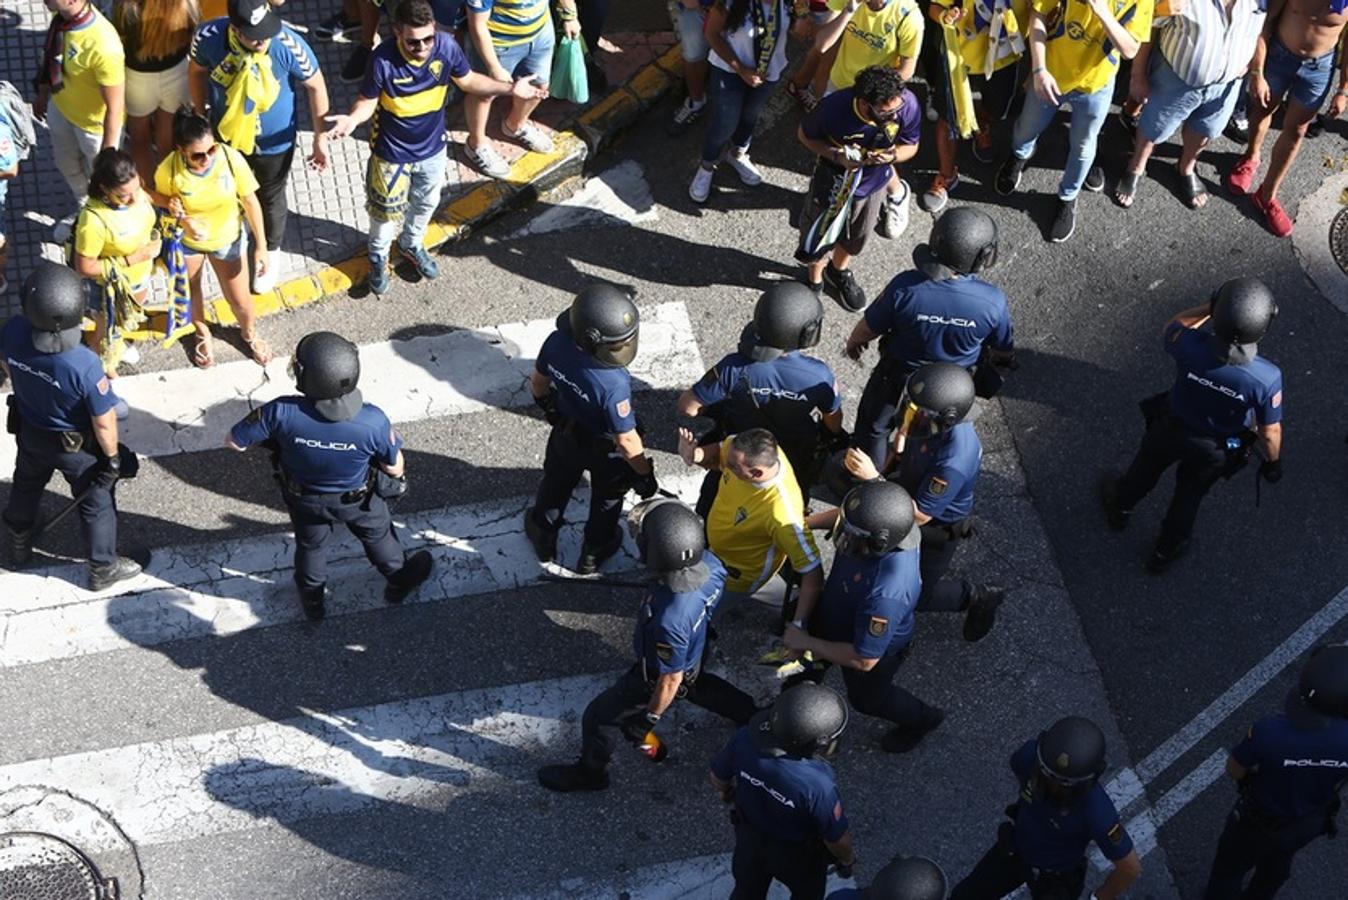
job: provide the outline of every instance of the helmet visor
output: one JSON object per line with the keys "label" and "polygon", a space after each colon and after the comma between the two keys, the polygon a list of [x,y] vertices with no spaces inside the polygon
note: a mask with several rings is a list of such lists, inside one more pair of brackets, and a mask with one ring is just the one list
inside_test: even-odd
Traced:
{"label": "helmet visor", "polygon": [[935,418],[926,410],[914,403],[906,388],[900,398],[898,408],[898,432],[903,435],[916,438],[928,437],[937,434],[941,429]]}
{"label": "helmet visor", "polygon": [[859,529],[847,521],[845,513],[840,510],[839,515],[830,533],[830,537],[839,553],[851,556],[866,556],[871,555],[870,542],[870,534]]}
{"label": "helmet visor", "polygon": [[631,364],[637,354],[639,329],[634,328],[630,335],[611,342],[601,344],[595,348],[595,356],[599,361],[610,367],[626,367]]}

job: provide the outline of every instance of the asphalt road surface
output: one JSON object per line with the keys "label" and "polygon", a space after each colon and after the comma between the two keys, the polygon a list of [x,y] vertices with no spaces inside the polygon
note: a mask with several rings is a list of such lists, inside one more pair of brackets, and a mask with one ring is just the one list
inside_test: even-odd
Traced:
{"label": "asphalt road surface", "polygon": [[[0,575],[1,829],[63,830],[124,883],[152,897],[716,897],[728,894],[729,824],[704,782],[705,763],[730,733],[727,724],[682,706],[667,725],[673,754],[659,767],[620,750],[606,794],[554,796],[533,782],[537,765],[574,758],[583,705],[627,664],[636,590],[541,582],[519,524],[538,477],[546,428],[521,392],[531,353],[576,289],[598,277],[633,286],[646,319],[637,399],[664,484],[688,492],[696,482],[675,456],[673,398],[732,346],[761,288],[795,274],[787,212],[804,186],[808,159],[794,138],[796,112],[778,98],[754,147],[767,181],[749,190],[720,172],[711,201],[699,209],[685,195],[700,136],[665,137],[668,103],[593,166],[596,177],[576,198],[554,197],[447,250],[435,283],[399,281],[385,300],[357,294],[263,321],[268,339],[286,349],[311,330],[336,329],[364,347],[368,400],[389,408],[406,440],[413,492],[396,510],[405,544],[433,547],[438,573],[412,602],[391,609],[350,541],[334,549],[336,601],[319,627],[302,622],[290,582],[290,540],[265,457],[218,449],[228,426],[254,403],[288,389],[283,358],[262,374],[242,360],[210,374],[188,373],[182,352],[151,352],[120,389],[137,400],[127,442],[148,455],[139,478],[119,488],[123,546],[156,548],[150,574],[105,596],[83,592],[76,523],[64,521],[46,541],[37,570]],[[1294,251],[1221,195],[1213,167],[1230,165],[1235,148],[1219,140],[1199,170],[1215,194],[1206,211],[1186,211],[1166,185],[1175,147],[1162,148],[1133,210],[1084,194],[1077,236],[1060,247],[1044,242],[1066,129],[1051,129],[1018,197],[1000,198],[981,185],[991,171],[966,158],[954,203],[976,203],[997,218],[1003,239],[995,279],[1011,296],[1022,366],[977,423],[985,448],[976,537],[960,553],[958,569],[1011,588],[997,630],[978,646],[962,642],[956,616],[925,615],[902,681],[949,716],[916,752],[895,758],[877,750],[883,724],[855,716],[837,764],[865,880],[897,852],[930,854],[958,880],[992,841],[1001,809],[1015,798],[1008,752],[1064,713],[1092,715],[1110,735],[1110,787],[1147,859],[1137,897],[1198,898],[1233,789],[1219,774],[1224,751],[1253,719],[1278,708],[1307,646],[1348,637],[1342,348],[1348,346],[1344,318],[1304,277]],[[1101,471],[1126,465],[1142,430],[1136,402],[1171,379],[1159,337],[1162,322],[1236,274],[1259,275],[1277,291],[1282,313],[1261,349],[1285,371],[1286,478],[1256,502],[1251,470],[1217,487],[1204,505],[1193,554],[1161,578],[1142,571],[1166,496],[1147,500],[1124,535],[1107,532],[1093,495]],[[755,604],[726,617],[716,665],[766,703],[776,691],[772,674],[751,662],[770,643],[771,608]],[[1334,899],[1348,880],[1348,857],[1323,840],[1300,855],[1288,897]],[[872,241],[856,269],[869,294],[906,267],[932,220],[916,209],[902,239]],[[850,425],[867,371],[840,352],[855,316],[830,303],[819,353],[837,371]],[[1330,175],[1321,160],[1343,153],[1342,131],[1312,141],[1285,189],[1290,208]],[[1112,121],[1100,143],[1112,186],[1127,140]],[[931,172],[926,152],[907,174],[919,191]],[[619,573],[635,566],[623,555],[606,568]]]}

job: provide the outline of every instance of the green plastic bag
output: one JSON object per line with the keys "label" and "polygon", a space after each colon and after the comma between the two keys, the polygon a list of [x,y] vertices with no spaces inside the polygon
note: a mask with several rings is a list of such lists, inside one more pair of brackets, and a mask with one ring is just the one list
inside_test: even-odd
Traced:
{"label": "green plastic bag", "polygon": [[583,105],[589,102],[588,78],[584,57],[584,51],[581,40],[562,37],[556,46],[553,63],[549,92],[551,97]]}

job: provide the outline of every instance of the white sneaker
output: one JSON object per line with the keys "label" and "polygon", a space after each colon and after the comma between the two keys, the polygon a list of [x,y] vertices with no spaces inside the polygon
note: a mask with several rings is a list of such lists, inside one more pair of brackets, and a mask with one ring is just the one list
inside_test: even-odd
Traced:
{"label": "white sneaker", "polygon": [[877,231],[883,238],[896,239],[903,234],[909,223],[909,203],[912,191],[907,182],[901,179],[899,191],[887,197],[885,203],[880,222],[877,227]]}
{"label": "white sneaker", "polygon": [[758,170],[751,160],[747,151],[733,150],[726,155],[726,161],[739,177],[743,184],[750,187],[756,186],[762,183],[763,179],[762,173]]}
{"label": "white sneaker", "polygon": [[266,294],[275,289],[277,282],[277,267],[279,252],[274,252],[269,255],[269,266],[264,273],[253,278],[252,293],[256,295]]}
{"label": "white sneaker", "polygon": [[76,215],[71,215],[55,223],[52,230],[51,235],[53,241],[58,244],[64,244],[70,239],[76,219]]}
{"label": "white sneaker", "polygon": [[520,143],[532,152],[541,153],[550,153],[554,148],[554,142],[544,131],[531,121],[526,121],[518,131],[512,131],[502,123],[502,131],[507,137]]}
{"label": "white sneaker", "polygon": [[475,150],[470,144],[464,143],[463,148],[464,156],[471,164],[484,174],[494,179],[504,179],[509,175],[510,167],[504,158],[488,143]]}
{"label": "white sneaker", "polygon": [[133,366],[138,364],[141,359],[141,355],[133,344],[127,343],[124,347],[120,362]]}
{"label": "white sneaker", "polygon": [[713,177],[713,170],[699,165],[688,190],[689,197],[695,202],[702,203],[708,199],[710,193]]}

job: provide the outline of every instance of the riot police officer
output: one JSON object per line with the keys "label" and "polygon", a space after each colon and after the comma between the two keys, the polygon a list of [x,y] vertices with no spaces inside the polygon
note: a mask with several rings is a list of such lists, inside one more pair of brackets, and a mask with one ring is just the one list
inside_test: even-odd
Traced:
{"label": "riot police officer", "polygon": [[586,287],[575,297],[569,310],[557,317],[557,328],[542,345],[530,383],[531,393],[552,427],[545,454],[543,475],[533,507],[525,513],[524,529],[540,561],[553,562],[565,506],[585,470],[590,474],[591,504],[577,572],[590,575],[622,546],[619,525],[623,498],[633,486],[644,499],[658,491],[652,460],[646,456],[631,398],[631,378],[626,368],[635,357],[638,345],[639,312],[629,295],[611,284],[597,284]]}
{"label": "riot police officer", "polygon": [[[1258,355],[1257,346],[1278,312],[1272,292],[1256,278],[1235,278],[1222,285],[1208,303],[1182,311],[1168,322],[1163,332],[1164,348],[1176,361],[1176,379],[1168,393],[1157,394],[1141,403],[1147,427],[1141,445],[1129,468],[1120,479],[1105,478],[1100,488],[1109,526],[1115,531],[1125,529],[1133,509],[1151,490],[1168,467],[1178,462],[1175,490],[1147,568],[1153,575],[1164,571],[1187,551],[1201,500],[1220,477],[1230,477],[1246,465],[1251,446],[1257,446],[1262,459],[1257,475],[1273,484],[1281,479],[1282,375],[1277,365]],[[1211,319],[1211,330],[1201,327]]]}
{"label": "riot police officer", "polygon": [[[899,483],[913,498],[922,536],[921,563],[922,593],[918,609],[932,612],[967,611],[962,634],[968,642],[980,641],[991,629],[1006,591],[1001,586],[945,577],[959,543],[973,534],[970,520],[982,454],[981,444],[970,417],[975,408],[974,380],[965,369],[951,363],[930,363],[919,368],[908,378],[896,407],[899,411],[896,440],[887,477]],[[857,450],[848,451],[847,464],[854,475],[866,481],[880,476],[867,456]]]}
{"label": "riot police officer", "polygon": [[1114,866],[1109,877],[1092,895],[1099,900],[1116,900],[1141,873],[1141,861],[1112,801],[1099,782],[1107,766],[1105,736],[1091,720],[1071,715],[1054,723],[1036,739],[1025,742],[1012,756],[1009,763],[1020,784],[1020,794],[998,831],[997,841],[951,893],[951,900],[996,900],[1025,884],[1034,900],[1073,900],[1082,894],[1088,869],[1086,851],[1092,841]]}
{"label": "riot police officer", "polygon": [[54,472],[61,472],[78,501],[82,535],[89,552],[89,588],[97,592],[140,573],[139,563],[117,555],[116,482],[135,463],[134,456],[118,445],[117,399],[97,355],[80,343],[85,297],[83,282],[72,269],[44,262],[27,278],[22,291],[22,315],[9,319],[0,335],[4,358],[2,366],[13,387],[8,424],[19,448],[9,501],[3,517],[8,528],[13,565],[21,566],[30,561],[42,495]]}
{"label": "riot police officer", "polygon": [[783,641],[789,649],[810,652],[815,663],[799,677],[819,682],[830,664],[840,665],[851,705],[860,712],[893,722],[894,726],[880,741],[886,752],[908,752],[941,723],[945,714],[892,683],[914,634],[914,612],[921,590],[919,567],[920,530],[915,526],[913,500],[900,485],[878,480],[864,483],[849,491],[838,509],[833,531],[837,551],[820,599],[813,609],[798,608],[798,618],[787,626]]}
{"label": "riot police officer", "polygon": [[[1259,719],[1231,752],[1226,769],[1240,787],[1240,797],[1221,834],[1205,894],[1206,900],[1224,900],[1238,896],[1260,900],[1272,899],[1289,876],[1295,853],[1321,835],[1335,836],[1342,791],[1348,780],[1348,646],[1335,645],[1318,648],[1302,670],[1298,683],[1289,694],[1284,713]],[[1254,874],[1242,891],[1242,884],[1252,869]]]}
{"label": "riot police officer", "polygon": [[1002,384],[996,366],[1014,364],[1013,328],[1007,298],[999,288],[978,276],[996,263],[998,244],[996,224],[986,212],[969,207],[956,207],[937,218],[929,237],[929,254],[916,269],[898,274],[867,309],[847,340],[846,354],[858,362],[871,341],[879,336],[881,357],[862,392],[852,443],[869,454],[877,467],[883,467],[889,435],[895,424],[896,400],[909,375],[924,363],[945,362],[975,370],[980,396],[991,397]]}
{"label": "riot police officer", "polygon": [[752,698],[720,677],[702,669],[711,647],[708,626],[724,593],[727,569],[706,546],[703,522],[695,512],[675,499],[661,497],[642,501],[629,513],[628,524],[642,562],[659,577],[644,597],[637,619],[633,644],[637,661],[617,682],[587,705],[582,718],[582,751],[579,761],[571,765],[550,765],[538,770],[540,784],[554,791],[601,790],[609,785],[607,769],[613,750],[612,730],[617,732],[659,762],[664,752],[655,729],[679,697],[743,725],[759,710]]}
{"label": "riot police officer", "polygon": [[848,719],[847,705],[833,690],[808,682],[784,691],[770,709],[756,714],[711,761],[710,784],[732,808],[737,840],[732,859],[735,898],[765,898],[774,878],[787,886],[794,900],[818,900],[824,896],[828,868],[833,864],[841,877],[850,877],[855,860],[851,836],[832,766],[825,760],[833,755]]}
{"label": "riot police officer", "polygon": [[828,895],[828,900],[947,900],[947,886],[944,872],[937,863],[925,857],[917,856],[910,857],[898,856],[877,873],[869,886],[863,889],[845,888],[834,891]]}
{"label": "riot police officer", "polygon": [[[824,313],[819,297],[802,283],[791,281],[773,284],[756,302],[752,321],[743,330],[737,350],[723,358],[677,400],[677,412],[686,417],[706,414],[716,420],[716,436],[702,436],[703,444],[754,428],[764,428],[773,434],[792,466],[804,497],[808,498],[818,462],[838,440],[846,441],[840,397],[833,372],[826,363],[803,352],[819,343]],[[719,479],[713,471],[706,476],[697,509],[705,517],[714,500]]]}
{"label": "riot police officer", "polygon": [[368,558],[386,579],[385,601],[398,604],[430,575],[434,562],[426,549],[406,556],[394,531],[386,499],[405,489],[402,440],[381,408],[364,402],[359,388],[360,362],[356,345],[333,332],[314,332],[301,339],[292,356],[291,371],[302,396],[286,396],[267,402],[232,427],[225,444],[238,452],[260,442],[272,450],[276,475],[296,534],[295,577],[305,615],[314,622],[322,619],[331,591],[327,585],[326,543],[335,524],[343,524],[362,544]]}

